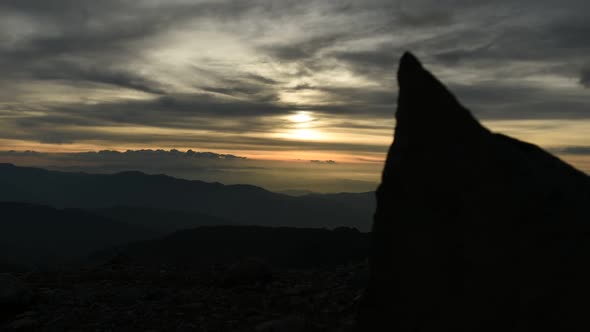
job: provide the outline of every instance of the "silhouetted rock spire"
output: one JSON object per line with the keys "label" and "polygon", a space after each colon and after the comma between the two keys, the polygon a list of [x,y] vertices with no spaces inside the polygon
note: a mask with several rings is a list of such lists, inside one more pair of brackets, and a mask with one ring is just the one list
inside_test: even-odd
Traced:
{"label": "silhouetted rock spire", "polygon": [[430,141],[440,139],[440,135],[444,135],[446,139],[472,134],[473,130],[483,130],[480,125],[446,88],[446,87],[429,72],[423,68],[422,64],[411,53],[407,52],[401,57],[398,73],[399,92],[398,103],[398,109],[396,115],[397,122],[395,140],[404,140],[433,143]]}
{"label": "silhouetted rock spire", "polygon": [[585,315],[590,308],[590,272],[587,267],[590,256],[590,181],[588,176],[534,145],[492,132],[480,125],[466,108],[409,52],[401,58],[398,73],[399,89],[396,131],[384,169],[382,182],[378,190],[370,258],[371,280],[359,320],[361,331],[534,331],[538,330],[571,331],[590,331]]}

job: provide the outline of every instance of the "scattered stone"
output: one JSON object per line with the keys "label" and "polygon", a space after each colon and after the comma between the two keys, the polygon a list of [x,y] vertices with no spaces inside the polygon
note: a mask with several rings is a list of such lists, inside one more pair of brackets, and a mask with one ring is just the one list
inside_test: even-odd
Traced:
{"label": "scattered stone", "polygon": [[223,284],[227,286],[231,286],[245,284],[265,283],[270,281],[272,278],[272,272],[269,266],[264,260],[256,258],[246,258],[230,266],[223,278]]}
{"label": "scattered stone", "polygon": [[8,331],[9,330],[20,331],[29,331],[31,330],[38,325],[38,323],[35,319],[31,318],[22,318],[17,320],[16,320],[7,326]]}
{"label": "scattered stone", "polygon": [[363,264],[355,267],[350,273],[348,282],[349,286],[356,288],[364,288],[368,284],[370,277],[370,272],[368,264]]}
{"label": "scattered stone", "polygon": [[255,331],[258,332],[303,332],[308,331],[308,325],[304,319],[300,317],[294,316],[291,316],[280,319],[273,320],[261,324],[256,327]]}
{"label": "scattered stone", "polygon": [[[355,270],[353,265],[327,269],[309,269],[297,271],[277,270],[273,272],[273,280],[263,285],[255,283],[238,284],[230,287],[217,283],[205,282],[207,272],[203,272],[204,278],[195,273],[192,283],[170,282],[168,280],[181,280],[188,272],[180,270],[170,270],[168,274],[170,278],[165,280],[159,278],[158,269],[139,268],[131,266],[121,268],[124,273],[107,280],[88,278],[87,271],[69,271],[67,281],[59,282],[50,273],[35,275],[30,279],[36,281],[31,286],[38,291],[39,295],[27,311],[11,317],[0,325],[0,330],[12,331],[10,324],[16,323],[24,331],[49,332],[66,331],[166,331],[173,330],[250,332],[254,331],[323,332],[342,331],[343,324],[352,317],[357,305],[354,299],[359,290],[348,286],[348,276]],[[131,281],[125,277],[127,270],[137,272],[137,278]],[[324,280],[325,288],[311,287],[319,280]],[[156,297],[147,295],[157,293]]]}

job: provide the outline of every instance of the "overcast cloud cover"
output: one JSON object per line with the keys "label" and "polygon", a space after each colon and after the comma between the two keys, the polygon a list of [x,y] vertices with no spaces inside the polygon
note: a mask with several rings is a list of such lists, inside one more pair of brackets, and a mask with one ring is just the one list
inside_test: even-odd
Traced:
{"label": "overcast cloud cover", "polygon": [[[403,1],[381,0],[349,1],[268,1],[227,1],[149,0],[140,1],[84,0],[2,0],[0,10],[0,150],[33,150],[51,152],[176,148],[269,159],[334,160],[343,163],[381,163],[392,135],[397,86],[394,75],[397,60],[404,50],[413,50],[489,128],[536,143],[557,153],[588,172],[590,111],[590,18],[587,1]],[[378,181],[378,170],[372,178]]]}

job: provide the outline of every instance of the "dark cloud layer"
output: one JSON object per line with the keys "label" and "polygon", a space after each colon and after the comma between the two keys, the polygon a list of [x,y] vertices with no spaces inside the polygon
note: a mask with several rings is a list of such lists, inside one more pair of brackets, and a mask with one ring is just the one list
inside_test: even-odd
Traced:
{"label": "dark cloud layer", "polygon": [[89,82],[111,85],[119,87],[131,89],[154,94],[164,94],[163,88],[155,81],[142,76],[138,73],[122,68],[115,68],[111,67],[63,62],[51,62],[40,65],[36,65],[33,78],[45,80],[58,80],[67,81],[72,83]]}
{"label": "dark cloud layer", "polygon": [[[5,0],[0,3],[0,118],[0,139],[29,140],[46,143],[70,144],[94,140],[126,143],[143,141],[161,145],[190,141],[194,144],[268,148],[273,149],[290,148],[383,151],[382,145],[344,142],[301,142],[264,136],[290,124],[282,118],[298,111],[308,111],[326,118],[348,118],[350,130],[383,130],[383,120],[391,120],[396,100],[395,65],[400,54],[407,49],[415,51],[434,72],[438,74],[479,117],[488,120],[569,120],[590,121],[590,72],[587,58],[590,53],[590,23],[585,1],[497,1],[490,3],[456,0],[441,3],[432,0],[408,1],[367,0],[363,1],[176,1]],[[169,129],[169,133],[119,132],[117,128],[137,126]],[[223,133],[214,137],[199,133],[187,135],[182,131],[191,130]],[[357,122],[359,118],[374,119],[373,125]],[[245,133],[256,133],[261,137],[241,137]]]}
{"label": "dark cloud layer", "polygon": [[552,150],[557,153],[565,154],[582,155],[586,155],[590,156],[590,146],[567,146],[569,147],[565,147]]}
{"label": "dark cloud layer", "polygon": [[582,71],[580,79],[580,84],[587,88],[590,88],[590,68],[586,68],[582,70]]}

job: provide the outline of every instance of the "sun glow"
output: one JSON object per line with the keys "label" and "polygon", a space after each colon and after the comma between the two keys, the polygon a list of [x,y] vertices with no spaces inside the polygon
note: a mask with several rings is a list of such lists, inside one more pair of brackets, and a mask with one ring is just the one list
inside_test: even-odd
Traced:
{"label": "sun glow", "polygon": [[310,122],[314,120],[310,112],[304,111],[299,111],[294,114],[288,117],[293,122],[300,124],[304,124]]}
{"label": "sun glow", "polygon": [[283,131],[277,135],[278,137],[285,138],[292,140],[317,140],[322,138],[322,133],[318,130],[313,127],[317,125],[316,121],[317,119],[312,112],[306,111],[297,111],[287,116],[286,119],[290,122]]}
{"label": "sun glow", "polygon": [[295,139],[304,140],[316,140],[322,137],[318,130],[308,129],[295,129],[289,132],[289,136]]}

